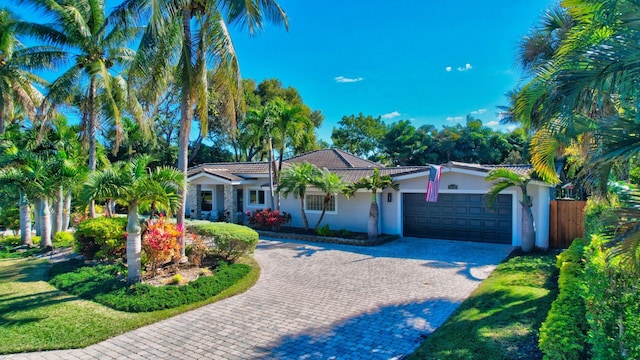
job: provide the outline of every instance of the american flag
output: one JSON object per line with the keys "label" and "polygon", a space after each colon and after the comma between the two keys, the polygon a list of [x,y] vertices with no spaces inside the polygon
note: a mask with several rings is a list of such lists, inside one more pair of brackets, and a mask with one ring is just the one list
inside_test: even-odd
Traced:
{"label": "american flag", "polygon": [[429,180],[427,186],[425,200],[427,202],[437,202],[438,196],[439,187],[439,183],[441,175],[442,166],[430,165],[430,169]]}

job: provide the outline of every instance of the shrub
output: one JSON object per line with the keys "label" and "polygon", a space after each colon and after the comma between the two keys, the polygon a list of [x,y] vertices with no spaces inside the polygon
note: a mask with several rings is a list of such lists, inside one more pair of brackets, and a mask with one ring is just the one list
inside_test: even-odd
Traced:
{"label": "shrub", "polygon": [[640,359],[640,300],[640,279],[620,262],[618,258],[608,260],[604,237],[598,236],[593,236],[590,244],[585,249],[585,256],[586,260],[584,277],[585,285],[586,316],[589,325],[588,340],[592,347],[592,359]]}
{"label": "shrub", "polygon": [[12,206],[14,207],[8,207],[0,209],[0,225],[10,230],[14,231],[15,234],[20,228],[20,211],[18,207]]}
{"label": "shrub", "polygon": [[559,292],[557,299],[552,304],[551,309],[541,327],[540,331],[539,346],[544,355],[544,359],[582,359],[586,357],[586,340],[587,324],[585,316],[586,310],[584,301],[582,297],[582,285],[580,277],[583,272],[582,262],[584,250],[584,242],[580,239],[575,239],[569,248],[560,254],[557,259],[556,265],[560,270],[558,282]]}
{"label": "shrub", "polygon": [[68,247],[73,245],[74,236],[73,234],[68,232],[63,231],[55,234],[53,241],[55,247]]}
{"label": "shrub", "polygon": [[75,234],[75,251],[85,257],[85,259],[110,260],[122,259],[126,253],[126,230],[127,219],[123,217],[99,217],[92,219],[88,219],[78,224]]}
{"label": "shrub", "polygon": [[587,203],[584,209],[584,227],[585,239],[590,239],[592,235],[601,233],[603,229],[602,222],[602,217],[607,211],[611,207],[605,199],[596,199],[590,198]]}
{"label": "shrub", "polygon": [[330,230],[329,224],[324,224],[326,225],[318,227],[315,229],[317,234],[320,236],[324,236],[326,237],[333,236],[334,234],[332,230]]}
{"label": "shrub", "polygon": [[185,250],[185,254],[188,258],[190,263],[198,268],[201,265],[202,261],[208,252],[208,248],[205,244],[201,237],[195,234],[192,234],[192,239],[191,244],[187,245]]}
{"label": "shrub", "polygon": [[171,279],[170,283],[173,284],[177,285],[181,283],[183,280],[183,276],[180,274],[175,274]]}
{"label": "shrub", "polygon": [[345,229],[341,229],[339,230],[338,231],[338,236],[342,237],[347,238],[351,237],[352,235],[351,231]]}
{"label": "shrub", "polygon": [[146,259],[151,271],[155,274],[158,268],[165,263],[180,255],[180,244],[179,239],[183,231],[174,224],[164,222],[164,216],[156,220],[149,220],[147,224],[146,229],[142,237],[142,248],[146,255]]}
{"label": "shrub", "polygon": [[248,217],[248,221],[250,226],[262,229],[267,229],[269,230],[274,229],[278,230],[280,226],[285,224],[291,220],[291,215],[285,212],[281,212],[278,210],[265,209],[252,212],[247,211],[246,214]]}
{"label": "shrub", "polygon": [[227,261],[233,261],[246,254],[253,253],[254,249],[258,242],[259,238],[258,234],[253,230],[245,226],[227,223],[200,223],[189,226],[189,230],[197,235],[207,238],[211,238],[215,246],[214,250],[216,254],[222,257]]}
{"label": "shrub", "polygon": [[13,247],[20,245],[21,240],[20,236],[2,236],[4,237],[0,237],[0,246]]}
{"label": "shrub", "polygon": [[82,267],[74,270],[74,264],[57,263],[53,265],[49,273],[51,277],[50,284],[62,290],[74,295],[103,304],[117,310],[132,312],[146,312],[172,308],[205,300],[216,295],[235,284],[247,275],[252,270],[250,266],[243,264],[235,264],[229,265],[222,263],[215,271],[214,276],[204,276],[181,287],[166,286],[156,287],[152,285],[142,283],[126,287],[122,273],[123,267],[116,265],[100,265],[92,267]]}

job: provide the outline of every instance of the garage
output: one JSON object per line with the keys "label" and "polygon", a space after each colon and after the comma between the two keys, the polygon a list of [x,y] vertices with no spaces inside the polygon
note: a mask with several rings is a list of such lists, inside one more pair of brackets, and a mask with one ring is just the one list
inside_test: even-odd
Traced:
{"label": "garage", "polygon": [[458,240],[512,244],[513,210],[512,194],[501,194],[497,197],[493,210],[485,206],[484,194],[446,193],[440,193],[437,202],[433,203],[425,202],[425,193],[404,193],[402,206],[403,212],[403,236]]}

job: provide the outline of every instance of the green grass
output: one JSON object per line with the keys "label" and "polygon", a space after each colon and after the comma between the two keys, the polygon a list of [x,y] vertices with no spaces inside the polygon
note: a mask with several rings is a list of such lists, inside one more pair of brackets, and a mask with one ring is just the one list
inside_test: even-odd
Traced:
{"label": "green grass", "polygon": [[239,282],[217,295],[206,300],[172,309],[141,313],[128,313],[114,310],[105,306],[73,296],[58,290],[46,282],[46,275],[50,266],[45,260],[29,259],[0,260],[0,340],[0,354],[46,350],[77,348],[84,347],[137,328],[246,291],[256,282],[259,276],[259,268],[253,260],[247,260],[253,269]]}
{"label": "green grass", "polygon": [[538,331],[550,308],[551,303],[557,295],[557,270],[555,266],[556,253],[515,256],[500,264],[496,269],[451,316],[445,323],[426,339],[415,353],[408,359],[536,359],[541,357],[538,347]]}

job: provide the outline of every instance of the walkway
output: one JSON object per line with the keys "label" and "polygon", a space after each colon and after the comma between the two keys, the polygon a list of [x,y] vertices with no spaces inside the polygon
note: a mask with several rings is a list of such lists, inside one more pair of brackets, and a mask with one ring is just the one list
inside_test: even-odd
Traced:
{"label": "walkway", "polygon": [[398,359],[413,352],[421,342],[421,338],[442,324],[454,310],[511,250],[510,246],[492,244],[404,238],[381,246],[364,248],[352,246],[279,241],[274,239],[260,241],[255,256],[262,269],[261,277],[255,286],[245,293],[136,330],[84,349],[9,355],[0,359],[311,359]]}

